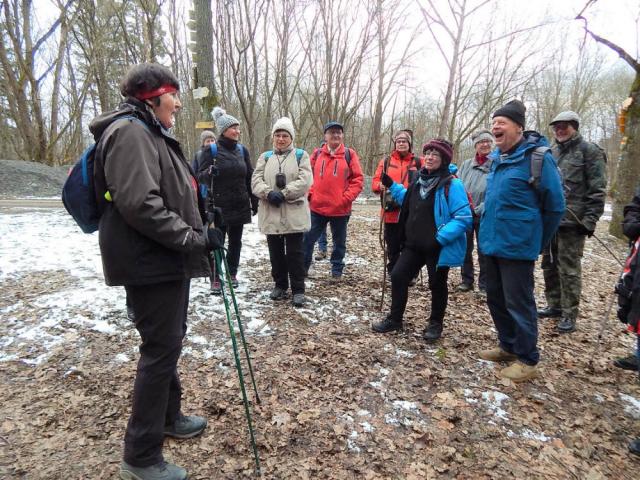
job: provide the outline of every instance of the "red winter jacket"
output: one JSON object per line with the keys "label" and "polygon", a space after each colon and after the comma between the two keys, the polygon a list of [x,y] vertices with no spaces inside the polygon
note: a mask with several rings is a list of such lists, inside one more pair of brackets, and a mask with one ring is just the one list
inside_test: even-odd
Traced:
{"label": "red winter jacket", "polygon": [[351,214],[352,204],[363,189],[363,176],[358,155],[352,148],[350,166],[346,162],[344,145],[340,145],[334,154],[330,153],[326,144],[314,152],[311,157],[311,165],[313,173],[313,184],[309,192],[310,211],[323,216],[345,216]]}
{"label": "red winter jacket", "polygon": [[[403,159],[395,149],[388,160],[387,173],[396,183],[401,184],[407,189],[410,181],[416,173],[422,166],[422,158],[416,156],[412,153],[407,154]],[[379,163],[372,181],[372,192],[381,194],[383,187],[380,180],[386,159],[382,158]],[[381,208],[381,215],[384,213],[384,223],[398,223],[401,209],[385,212]]]}

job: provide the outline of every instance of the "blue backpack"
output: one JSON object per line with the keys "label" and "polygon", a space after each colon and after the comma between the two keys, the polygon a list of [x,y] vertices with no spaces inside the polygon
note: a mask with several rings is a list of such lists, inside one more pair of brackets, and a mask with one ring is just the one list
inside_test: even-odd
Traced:
{"label": "blue backpack", "polygon": [[[94,169],[96,144],[94,143],[84,151],[78,160],[71,169],[62,189],[62,201],[66,209],[84,233],[92,233],[98,230],[99,221],[102,213],[97,202],[94,184]],[[120,120],[134,120],[149,128],[142,120],[132,116],[124,116],[115,120],[108,128]],[[108,190],[105,195],[106,201],[112,201]]]}
{"label": "blue backpack", "polygon": [[[296,147],[295,151],[296,159],[299,166],[300,162],[303,155],[304,154],[304,150]],[[269,150],[264,153],[265,163],[270,159],[274,152],[273,150]]]}

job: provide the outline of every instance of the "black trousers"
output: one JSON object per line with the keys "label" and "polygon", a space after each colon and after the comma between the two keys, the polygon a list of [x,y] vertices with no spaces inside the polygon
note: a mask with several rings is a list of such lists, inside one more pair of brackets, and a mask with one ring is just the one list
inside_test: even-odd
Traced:
{"label": "black trousers", "polygon": [[435,323],[442,323],[443,321],[448,300],[448,287],[447,282],[449,267],[436,268],[439,255],[439,251],[426,253],[413,250],[409,248],[403,248],[391,274],[392,292],[391,310],[390,314],[392,319],[401,323],[408,298],[409,283],[419,272],[423,266],[427,265],[429,287],[431,294],[431,310],[429,321]]}
{"label": "black trousers", "polygon": [[[228,235],[228,241],[226,258],[229,268],[229,272],[231,276],[236,276],[237,274],[239,264],[242,245],[242,238],[244,225],[240,224],[241,225],[234,225],[228,226],[226,225],[220,228],[224,235],[223,241],[225,241]],[[215,270],[212,279],[218,276]],[[212,266],[216,266],[215,265],[212,261]]]}
{"label": "black trousers", "polygon": [[156,464],[163,460],[162,449],[164,438],[164,427],[175,422],[180,412],[181,402],[181,386],[176,364],[181,354],[182,342],[187,330],[186,321],[190,280],[180,280],[149,285],[125,287],[127,296],[135,315],[135,326],[141,336],[140,353],[132,397],[132,409],[125,435],[124,461],[134,466],[144,467]]}
{"label": "black trousers", "polygon": [[[474,285],[474,267],[473,263],[474,235],[476,239],[476,243],[479,236],[480,222],[478,217],[474,215],[473,224],[473,228],[466,233],[467,241],[467,245],[465,259],[461,271],[462,283],[469,285]],[[478,284],[480,289],[486,289],[486,261],[484,256],[478,248],[477,252],[479,268],[479,273]]]}
{"label": "black trousers", "polygon": [[292,234],[274,235],[267,235],[267,240],[271,265],[271,273],[276,286],[286,291],[290,282],[292,294],[305,293],[304,273],[305,274],[304,262],[303,239],[303,233],[290,233]]}
{"label": "black trousers", "polygon": [[387,253],[387,271],[390,275],[400,255],[401,247],[400,235],[402,230],[399,223],[384,223],[384,235]]}

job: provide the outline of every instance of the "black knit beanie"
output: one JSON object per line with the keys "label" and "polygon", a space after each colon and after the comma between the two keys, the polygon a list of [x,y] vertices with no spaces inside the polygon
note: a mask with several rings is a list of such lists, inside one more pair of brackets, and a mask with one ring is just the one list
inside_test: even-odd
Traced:
{"label": "black knit beanie", "polygon": [[526,107],[521,101],[517,100],[512,100],[494,112],[492,118],[500,116],[506,117],[510,119],[519,125],[524,129],[525,123],[525,119]]}

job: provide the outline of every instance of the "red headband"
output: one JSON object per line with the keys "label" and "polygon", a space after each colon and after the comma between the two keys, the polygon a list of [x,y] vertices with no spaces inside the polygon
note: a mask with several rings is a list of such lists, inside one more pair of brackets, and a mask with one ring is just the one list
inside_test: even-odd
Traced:
{"label": "red headband", "polygon": [[136,97],[140,100],[144,100],[160,96],[166,93],[173,93],[178,91],[178,89],[171,85],[165,84],[158,88],[144,93],[139,93]]}

